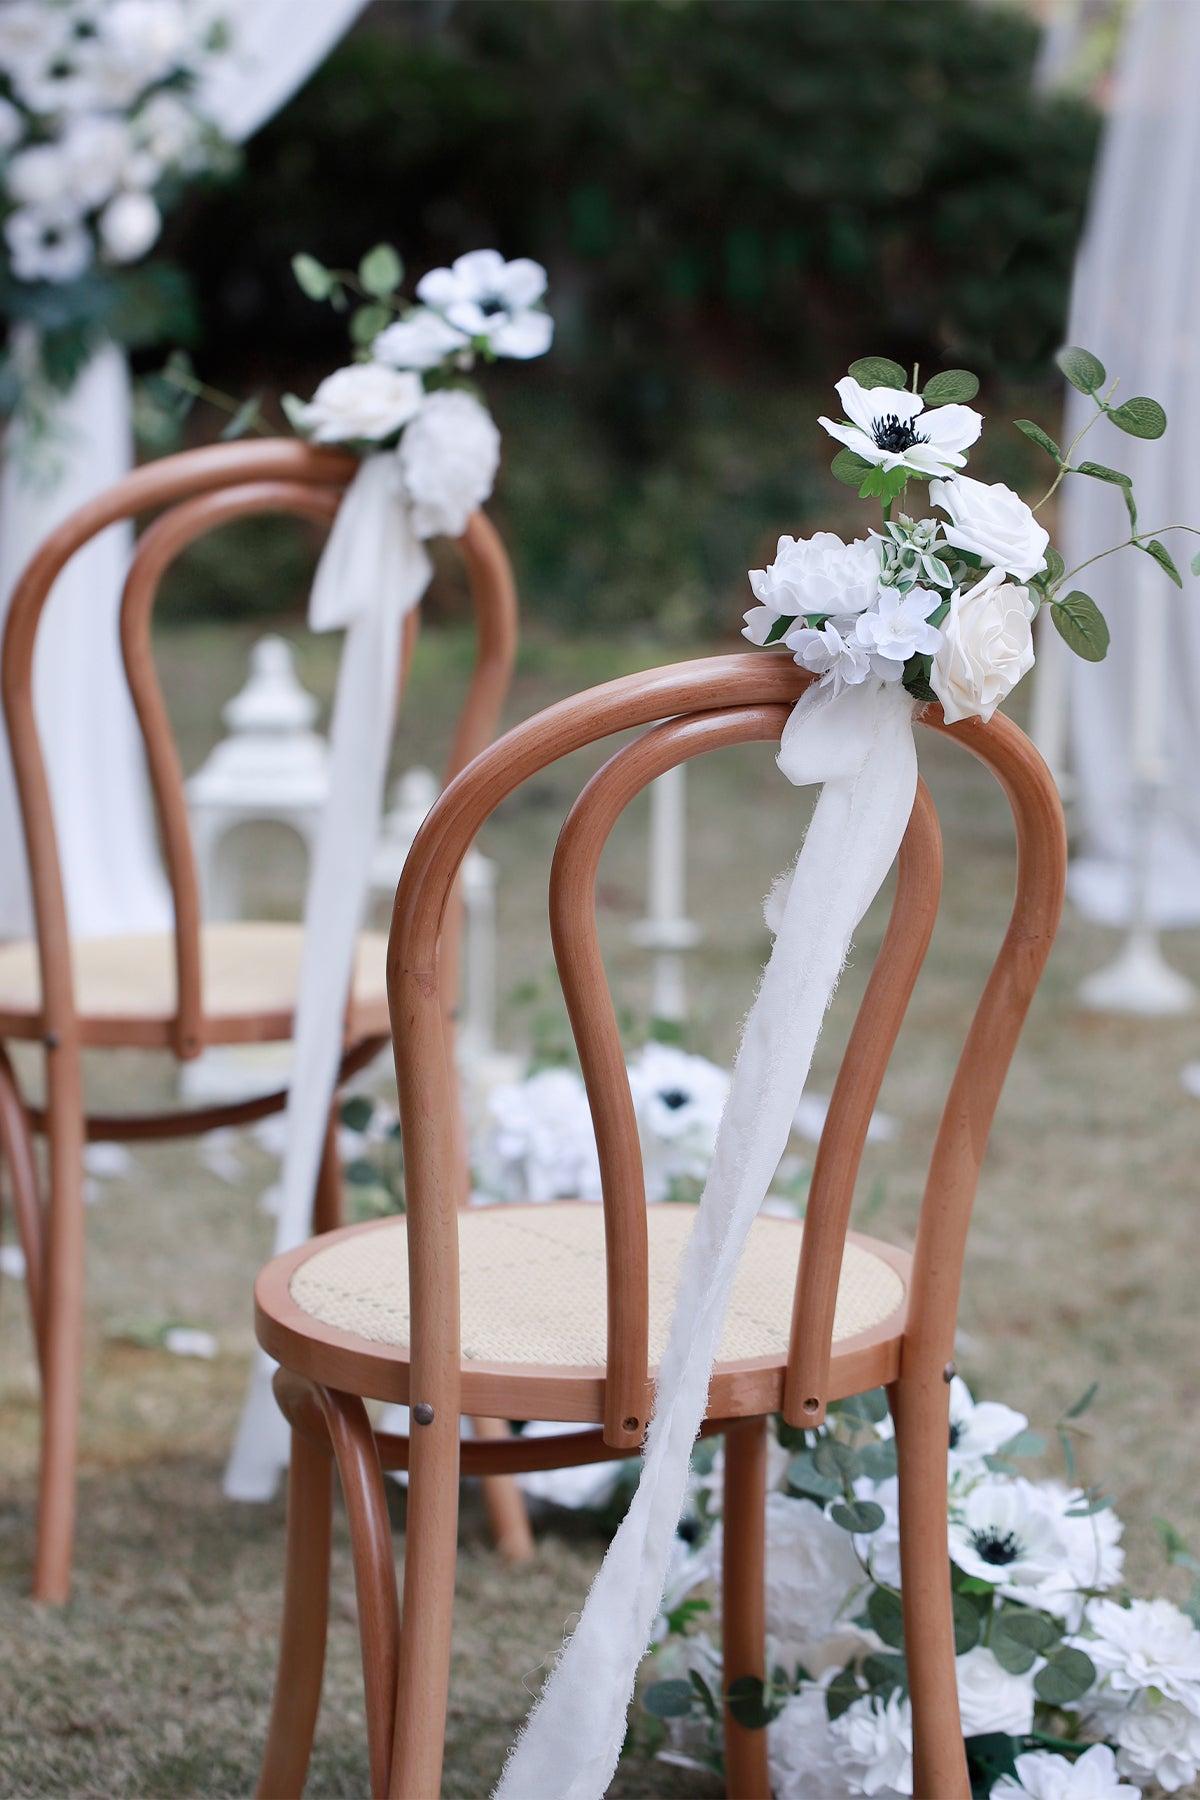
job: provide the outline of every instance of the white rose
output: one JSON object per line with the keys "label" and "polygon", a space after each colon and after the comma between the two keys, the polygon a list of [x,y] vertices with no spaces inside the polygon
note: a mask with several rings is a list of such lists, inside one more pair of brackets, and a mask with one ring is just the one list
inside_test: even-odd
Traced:
{"label": "white rose", "polygon": [[1019,581],[1027,581],[1045,567],[1045,556],[1050,534],[1038,524],[1030,508],[1015,492],[1002,483],[989,484],[961,475],[930,481],[930,502],[948,513],[952,522],[943,532],[949,544],[978,556],[984,564],[997,567]]}
{"label": "white rose", "polygon": [[986,722],[1021,678],[1032,668],[1035,659],[1031,623],[1035,610],[1027,589],[1004,581],[1002,569],[994,568],[968,592],[952,594],[949,613],[941,625],[942,643],[932,662],[930,682],[949,724],[978,714]]}
{"label": "white rose", "polygon": [[759,606],[747,612],[744,634],[753,643],[763,644],[779,617],[821,614],[839,617],[858,614],[874,604],[879,593],[880,559],[878,542],[864,538],[847,545],[833,533],[817,532],[808,540],[782,536],[778,541],[775,559],[767,569],[749,571],[749,583]]}
{"label": "white rose", "polygon": [[1034,1699],[1032,1671],[1025,1676],[1006,1672],[990,1649],[978,1645],[956,1659],[956,1672],[962,1727],[965,1738],[998,1731],[1019,1737],[1032,1730]]}
{"label": "white rose", "polygon": [[[429,396],[405,431],[398,452],[406,489],[411,503],[414,527],[420,537],[461,535],[470,516],[490,495],[499,461],[500,435],[489,413],[477,399],[461,390],[444,390]],[[397,382],[419,378],[377,369]]]}
{"label": "white rose", "polygon": [[827,1712],[827,1680],[816,1684],[805,1684],[799,1693],[790,1698],[768,1729],[768,1753],[771,1788],[777,1800],[846,1800],[846,1775],[834,1755],[835,1742]]}
{"label": "white rose", "polygon": [[298,427],[316,443],[335,443],[357,440],[380,441],[404,427],[420,409],[424,395],[420,378],[415,374],[390,370],[376,364],[352,364],[323,379],[309,403],[293,407],[293,415]]}
{"label": "white rose", "polygon": [[72,201],[72,175],[68,160],[60,145],[39,144],[21,151],[10,160],[5,177],[9,195],[19,205],[37,208],[59,208]]}
{"label": "white rose", "polygon": [[469,350],[469,340],[438,314],[427,309],[417,309],[406,317],[387,327],[374,340],[371,347],[373,359],[385,365],[401,369],[427,369],[435,366],[453,354]]}
{"label": "white rose", "polygon": [[130,133],[124,122],[112,117],[94,116],[78,120],[71,125],[63,140],[63,153],[69,169],[73,195],[87,208],[94,208],[108,200],[120,184],[131,154],[132,144]]}
{"label": "white rose", "polygon": [[1120,1773],[1137,1781],[1156,1783],[1169,1794],[1193,1783],[1200,1772],[1200,1719],[1192,1709],[1174,1700],[1157,1700],[1144,1696],[1132,1707],[1123,1707],[1101,1716],[1104,1731],[1117,1743],[1117,1765]]}
{"label": "white rose", "polygon": [[116,195],[104,209],[99,218],[99,233],[105,254],[110,261],[123,264],[139,260],[152,246],[160,233],[162,221],[158,207],[148,194],[129,192]]}

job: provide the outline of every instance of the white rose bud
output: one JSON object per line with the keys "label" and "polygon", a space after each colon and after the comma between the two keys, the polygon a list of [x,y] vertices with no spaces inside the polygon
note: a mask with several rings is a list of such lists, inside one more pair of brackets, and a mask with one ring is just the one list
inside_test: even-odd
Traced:
{"label": "white rose bud", "polygon": [[941,625],[943,644],[934,657],[929,680],[949,724],[978,714],[986,723],[1006,696],[1035,663],[1031,623],[1035,610],[1027,589],[1004,581],[1002,570],[993,569],[969,591],[951,596],[950,612]]}
{"label": "white rose bud", "polygon": [[294,407],[294,423],[316,443],[383,440],[404,427],[421,406],[424,391],[419,377],[413,373],[395,371],[373,363],[352,364],[323,379],[309,403]]}
{"label": "white rose bud", "polygon": [[949,544],[979,557],[984,564],[997,567],[1018,581],[1026,581],[1043,569],[1050,535],[1036,520],[1029,506],[1004,483],[989,484],[958,474],[950,478],[931,481],[929,490],[931,503],[942,508],[953,522],[943,530]]}
{"label": "white rose bud", "polygon": [[500,439],[496,425],[482,404],[467,392],[452,389],[437,392],[428,397],[402,437],[398,452],[405,485],[411,503],[414,528],[420,537],[461,535],[471,515],[491,494],[499,459]]}
{"label": "white rose bud", "polygon": [[153,246],[161,229],[161,216],[154,200],[144,193],[127,192],[118,195],[106,206],[99,219],[99,232],[104,252],[109,261],[123,264],[138,260]]}

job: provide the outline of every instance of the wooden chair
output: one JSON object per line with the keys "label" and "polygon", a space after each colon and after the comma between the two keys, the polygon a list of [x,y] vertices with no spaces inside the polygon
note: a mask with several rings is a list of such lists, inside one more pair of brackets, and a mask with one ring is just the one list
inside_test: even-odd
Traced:
{"label": "wooden chair", "polygon": [[[791,705],[809,680],[787,656],[758,653],[715,658],[637,674],[564,701],[508,733],[461,774],[435,805],[412,850],[397,892],[389,951],[389,990],[406,1159],[408,1217],[342,1230],[268,1264],[255,1289],[258,1337],[282,1365],[275,1389],[293,1428],[285,1599],[279,1672],[259,1792],[276,1800],[302,1790],[318,1705],[326,1624],[331,1458],[337,1463],[349,1515],[359,1603],[372,1794],[426,1800],[439,1793],[446,1708],[460,1475],[577,1464],[632,1454],[644,1435],[689,1208],[646,1207],[635,1117],[597,937],[594,888],[600,853],[621,810],[649,781],[687,758],[746,740],[777,741]],[[1010,1057],[1057,927],[1065,874],[1065,836],[1057,790],[1035,749],[1006,717],[948,727],[932,705],[920,722],[969,750],[996,774],[1013,808],[1018,846],[1016,896],[1010,924],[965,1042],[936,1137],[915,1247],[911,1251],[847,1231],[852,1195],[868,1123],[932,930],[940,895],[941,851],[936,811],[922,783],[903,844],[891,919],[839,1072],[815,1164],[806,1223],[763,1216],[753,1228],[710,1391],[705,1432],[725,1433],[724,1630],[727,1680],[764,1672],[763,1524],[767,1434],[773,1413],[802,1428],[820,1424],[830,1401],[885,1384],[897,1425],[905,1624],[916,1739],[916,1793],[965,1800],[968,1786],[958,1714],[947,1540],[948,1394],[964,1243],[984,1147]],[[605,1203],[458,1209],[438,937],[459,864],[478,827],[519,784],[586,743],[665,719],[617,751],[585,787],[562,826],[549,883],[552,941],[599,1138]],[[727,1788],[739,1800],[766,1800],[766,1736],[726,1721]],[[459,1414],[577,1422],[583,1429],[556,1439],[459,1444]],[[410,1471],[402,1613],[398,1603],[381,1470]],[[410,1403],[411,1439],[371,1433],[362,1397]]]}
{"label": "wooden chair", "polygon": [[[187,1061],[211,1045],[286,1040],[290,1035],[303,927],[269,923],[203,924],[179,759],[151,654],[150,620],[162,577],[197,538],[237,519],[271,512],[329,526],[358,462],[348,455],[285,440],[201,448],[144,466],[68,518],[41,547],[14,591],[3,642],[3,699],[31,875],[36,938],[0,946],[0,1146],[7,1161],[23,1250],[43,1394],[42,1448],[34,1593],[48,1602],[67,1598],[72,1555],[84,1297],[83,1149],[85,1141],[169,1138],[255,1120],[286,1105],[286,1093],[180,1112],[95,1117],[86,1109],[81,1052],[102,1047],[157,1048]],[[34,708],[33,665],[38,622],[56,577],[72,555],[107,525],[161,508],[138,542],[122,598],[119,629],[124,663],[142,732],[172,894],[174,925],[170,935],[70,941],[49,790]],[[478,656],[449,757],[449,773],[459,771],[492,737],[511,674],[516,638],[515,596],[509,563],[496,532],[482,514],[474,515],[460,541],[477,619]],[[365,1066],[388,1035],[384,937],[362,936],[344,1033],[341,1079]],[[341,1223],[335,1113],[330,1119],[314,1207],[314,1230]],[[25,1103],[4,1044],[8,1039],[40,1042],[45,1058],[45,1105]],[[492,1488],[500,1534],[525,1532],[520,1498],[511,1483]],[[40,1197],[33,1146],[35,1133],[48,1141],[48,1192]],[[407,620],[400,683],[407,671],[416,632],[416,611]]]}

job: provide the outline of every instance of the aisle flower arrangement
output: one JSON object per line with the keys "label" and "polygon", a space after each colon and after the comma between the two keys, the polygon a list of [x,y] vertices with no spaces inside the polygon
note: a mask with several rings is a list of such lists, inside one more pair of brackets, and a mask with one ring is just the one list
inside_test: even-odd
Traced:
{"label": "aisle flower arrangement", "polygon": [[[959,1697],[973,1793],[994,1800],[1121,1800],[1184,1789],[1200,1776],[1200,1585],[1187,1613],[1164,1598],[1132,1598],[1123,1587],[1122,1525],[1108,1496],[1077,1481],[1074,1444],[1093,1389],[1057,1422],[1066,1479],[1032,1478],[1021,1471],[1022,1460],[1045,1449],[1023,1415],[1003,1404],[977,1400],[957,1376],[950,1392],[949,1521]],[[779,1426],[768,1471],[766,1616],[769,1678],[736,1680],[729,1692],[735,1714],[747,1727],[767,1729],[774,1800],[892,1800],[913,1794],[911,1709],[907,1695],[901,1603],[895,1443],[882,1389],[832,1406],[829,1426],[805,1433]],[[721,1453],[703,1446],[679,1553],[669,1582],[643,1702],[666,1740],[659,1754],[692,1767],[720,1768],[723,1682],[720,1647]],[[1200,1574],[1177,1534],[1161,1527],[1171,1559]]]}
{"label": "aisle flower arrangement", "polygon": [[237,156],[204,111],[200,82],[213,60],[228,53],[228,34],[216,8],[193,0],[50,0],[10,0],[0,11],[0,285],[7,317],[29,329],[0,368],[0,400],[5,410],[37,408],[46,388],[68,388],[100,338],[144,344],[181,329],[190,308],[182,274],[164,265],[134,270],[159,239],[163,218],[186,181],[231,172]]}
{"label": "aisle flower arrangement", "polygon": [[[949,723],[977,715],[987,720],[1034,663],[1033,620],[1044,607],[1069,648],[1085,660],[1103,660],[1110,640],[1101,610],[1074,579],[1102,557],[1128,547],[1147,555],[1180,587],[1183,579],[1162,534],[1199,531],[1183,523],[1141,525],[1130,476],[1077,454],[1084,436],[1101,417],[1135,438],[1158,439],[1168,426],[1162,406],[1145,395],[1120,401],[1101,361],[1089,352],[1070,346],[1057,359],[1066,378],[1092,401],[1095,409],[1065,450],[1033,420],[1017,420],[1014,426],[1051,458],[1056,472],[1034,507],[1002,483],[985,483],[963,472],[985,421],[971,405],[980,383],[968,370],[942,370],[924,383],[887,358],[864,357],[836,385],[841,417],[820,417],[821,427],[842,446],[832,464],[833,475],[882,507],[882,526],[848,544],[829,531],[804,539],[780,537],[774,562],[748,576],[756,605],[745,614],[744,635],[755,645],[783,645],[834,694],[872,679],[902,685],[917,701],[938,701]],[[1037,516],[1068,476],[1097,480],[1120,488],[1127,509],[1130,535],[1069,570]],[[907,500],[910,483],[927,485],[928,512]]]}

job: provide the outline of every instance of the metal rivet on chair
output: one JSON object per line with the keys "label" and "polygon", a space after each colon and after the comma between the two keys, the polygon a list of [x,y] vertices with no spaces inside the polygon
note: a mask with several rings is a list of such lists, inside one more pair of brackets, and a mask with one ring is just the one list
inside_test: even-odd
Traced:
{"label": "metal rivet on chair", "polygon": [[433,1406],[427,1402],[419,1402],[412,1408],[412,1415],[415,1422],[420,1425],[424,1426],[432,1423],[435,1415]]}
{"label": "metal rivet on chair", "polygon": [[948,1384],[953,1380],[957,1372],[955,1363],[952,1359],[945,1366],[943,1370],[943,1379]]}

